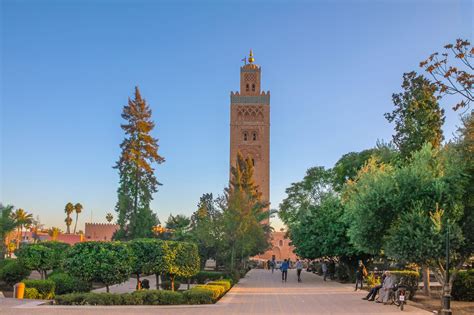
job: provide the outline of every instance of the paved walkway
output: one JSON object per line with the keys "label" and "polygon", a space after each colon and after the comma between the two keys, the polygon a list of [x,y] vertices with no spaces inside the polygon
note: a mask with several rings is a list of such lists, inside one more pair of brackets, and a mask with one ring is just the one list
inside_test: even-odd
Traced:
{"label": "paved walkway", "polygon": [[[290,270],[287,283],[281,283],[281,273],[276,270],[274,274],[266,270],[251,270],[246,277],[215,305],[183,306],[49,306],[36,306],[35,302],[25,302],[15,305],[11,299],[7,302],[0,298],[0,313],[17,315],[28,314],[46,314],[50,315],[69,314],[85,315],[100,314],[134,314],[193,315],[213,315],[224,314],[228,315],[253,314],[311,315],[316,314],[329,315],[355,314],[353,315],[400,314],[400,310],[396,306],[382,305],[360,299],[367,293],[363,291],[353,292],[353,285],[345,285],[330,281],[324,282],[322,278],[311,273],[303,272],[303,283],[297,283],[295,270]],[[408,305],[404,311],[409,314],[426,315],[430,313]]]}

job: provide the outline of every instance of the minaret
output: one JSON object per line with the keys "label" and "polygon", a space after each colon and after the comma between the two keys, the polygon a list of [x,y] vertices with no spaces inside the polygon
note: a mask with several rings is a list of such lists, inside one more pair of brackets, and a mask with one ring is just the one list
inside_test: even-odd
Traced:
{"label": "minaret", "polygon": [[240,91],[236,92],[231,92],[230,129],[230,162],[231,166],[235,166],[237,154],[238,150],[246,157],[250,156],[254,164],[254,170],[255,182],[259,186],[259,190],[262,194],[263,201],[269,202],[270,198],[269,185],[269,168],[270,112],[270,92],[261,91],[261,67],[255,64],[252,50],[250,50],[248,61],[245,65],[240,68]]}

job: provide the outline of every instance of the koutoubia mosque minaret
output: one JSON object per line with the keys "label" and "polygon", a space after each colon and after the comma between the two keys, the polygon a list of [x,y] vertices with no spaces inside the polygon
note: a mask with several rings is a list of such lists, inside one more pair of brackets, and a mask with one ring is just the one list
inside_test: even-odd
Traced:
{"label": "koutoubia mosque minaret", "polygon": [[261,91],[261,67],[254,63],[255,61],[252,50],[250,50],[250,54],[245,64],[240,69],[240,91],[235,92],[231,92],[230,127],[230,162],[231,166],[235,166],[237,154],[240,151],[245,158],[250,157],[254,165],[254,171],[255,181],[262,196],[263,201],[269,202],[270,198],[270,188],[269,184],[270,176],[269,169],[270,157],[269,145],[270,137],[270,92]]}

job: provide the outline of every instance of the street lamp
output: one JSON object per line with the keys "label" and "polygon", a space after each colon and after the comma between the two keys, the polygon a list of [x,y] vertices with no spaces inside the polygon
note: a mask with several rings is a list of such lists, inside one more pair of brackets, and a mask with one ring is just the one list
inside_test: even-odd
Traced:
{"label": "street lamp", "polygon": [[449,218],[447,221],[446,243],[446,277],[444,286],[445,286],[444,290],[442,307],[443,307],[441,311],[441,315],[452,315],[452,311],[450,307],[451,296],[449,292],[449,283],[450,279],[449,266],[450,255],[449,254],[449,248],[450,244],[449,237]]}

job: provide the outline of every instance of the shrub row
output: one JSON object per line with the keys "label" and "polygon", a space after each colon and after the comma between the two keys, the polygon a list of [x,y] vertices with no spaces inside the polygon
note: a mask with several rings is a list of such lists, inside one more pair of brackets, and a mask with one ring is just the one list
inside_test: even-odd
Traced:
{"label": "shrub row", "polygon": [[418,289],[418,284],[420,279],[420,275],[419,272],[408,270],[392,270],[394,271],[390,271],[392,275],[396,277],[396,282],[398,283],[402,278],[401,283],[402,285],[407,286],[410,292],[410,296],[408,297],[410,300],[414,297],[416,292]]}
{"label": "shrub row", "polygon": [[[51,280],[25,280],[21,281],[25,284],[25,289],[36,289],[37,292],[35,294],[34,290],[30,290],[29,294],[37,296],[34,298],[41,299],[50,299],[54,298],[55,292],[55,284],[56,283]],[[34,297],[30,297],[28,298],[32,298]]]}
{"label": "shrub row", "polygon": [[466,271],[460,271],[454,281],[452,289],[452,295],[455,300],[468,301],[474,301],[474,268]]}
{"label": "shrub row", "polygon": [[131,293],[118,294],[108,293],[74,293],[55,296],[55,304],[62,305],[167,305],[190,304],[211,304],[213,301],[211,293],[207,290],[193,288],[183,293],[164,290],[148,290],[138,291]]}
{"label": "shrub row", "polygon": [[222,279],[224,280],[213,281],[208,283],[204,285],[199,285],[195,287],[203,290],[207,290],[212,293],[212,298],[215,302],[216,301],[224,295],[231,288],[232,284],[231,280],[227,279]]}
{"label": "shrub row", "polygon": [[194,282],[196,282],[199,284],[204,284],[208,281],[212,281],[217,280],[224,278],[225,274],[223,272],[211,271],[200,271],[190,279]]}
{"label": "shrub row", "polygon": [[84,281],[76,278],[66,273],[62,272],[54,272],[48,276],[48,280],[54,281],[55,285],[55,291],[54,293],[58,295],[63,294],[78,292],[86,292],[90,291],[92,287],[91,284]]}

